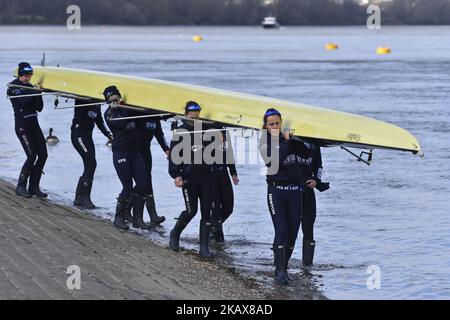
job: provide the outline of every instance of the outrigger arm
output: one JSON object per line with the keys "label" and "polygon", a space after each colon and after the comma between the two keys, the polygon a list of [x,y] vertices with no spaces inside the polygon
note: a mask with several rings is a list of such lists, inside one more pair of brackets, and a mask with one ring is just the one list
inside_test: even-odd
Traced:
{"label": "outrigger arm", "polygon": [[39,96],[50,95],[54,95],[54,93],[44,92],[41,93],[33,94],[20,95],[16,96],[7,96],[7,98],[12,99],[27,97]]}
{"label": "outrigger arm", "polygon": [[[370,166],[372,159],[373,154],[373,150],[372,149],[368,152],[362,151],[360,155],[359,156],[347,148],[343,146],[340,148],[346,151],[355,157],[359,161],[361,161]],[[364,160],[363,155],[367,155],[367,159],[365,159]]]}
{"label": "outrigger arm", "polygon": [[20,86],[22,85],[7,84],[8,89],[9,88],[18,88],[38,91],[39,93],[23,95],[13,96],[8,96],[9,99],[21,98],[23,97],[38,96],[49,95],[53,95],[58,99],[59,97],[63,97],[73,99],[90,99],[88,98],[58,91],[45,91],[45,89],[40,88],[36,87]]}
{"label": "outrigger arm", "polygon": [[171,116],[175,117],[177,116],[173,113],[162,113],[160,114],[153,114],[137,116],[124,117],[118,118],[114,118],[110,120],[112,121],[125,120],[136,119],[145,118],[156,117],[160,117]]}
{"label": "outrigger arm", "polygon": [[82,104],[70,106],[62,107],[58,107],[59,101],[58,103],[58,99],[55,99],[55,109],[57,110],[66,109],[70,109],[82,107],[91,106],[99,105],[103,105],[108,104],[105,102],[98,102],[94,103]]}

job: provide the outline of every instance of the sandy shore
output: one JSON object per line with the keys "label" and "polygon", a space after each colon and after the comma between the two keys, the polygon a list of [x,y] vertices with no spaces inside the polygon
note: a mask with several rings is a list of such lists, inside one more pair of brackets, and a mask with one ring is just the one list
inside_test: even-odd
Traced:
{"label": "sandy shore", "polygon": [[[121,232],[112,226],[111,221],[98,219],[78,209],[35,198],[27,199],[15,196],[14,186],[0,179],[0,299],[283,299],[322,298],[308,289],[293,293],[282,288],[268,288],[231,271],[217,262],[204,260],[188,251],[175,253],[168,248],[152,242],[134,232]],[[69,289],[67,285],[68,277],[67,270],[69,266],[79,266],[81,289]],[[68,281],[74,285],[78,282]]]}

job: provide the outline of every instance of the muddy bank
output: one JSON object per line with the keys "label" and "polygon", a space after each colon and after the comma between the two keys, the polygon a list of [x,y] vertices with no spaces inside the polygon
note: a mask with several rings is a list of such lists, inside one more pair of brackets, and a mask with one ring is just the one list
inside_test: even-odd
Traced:
{"label": "muddy bank", "polygon": [[[306,283],[302,286],[303,277],[297,277],[295,289],[272,286],[249,279],[227,266],[227,258],[221,256],[209,261],[199,258],[197,254],[191,251],[172,252],[168,247],[150,241],[136,232],[121,232],[114,228],[109,220],[99,219],[75,208],[61,205],[50,200],[27,199],[14,196],[14,186],[0,179],[0,299],[320,299],[325,298]],[[70,290],[67,286],[67,270],[69,266],[79,267],[81,288]]]}

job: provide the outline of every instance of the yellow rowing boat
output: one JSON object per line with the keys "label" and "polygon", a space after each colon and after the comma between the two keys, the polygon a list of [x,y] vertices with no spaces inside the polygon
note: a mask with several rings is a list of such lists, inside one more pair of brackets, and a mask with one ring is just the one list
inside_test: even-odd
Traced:
{"label": "yellow rowing boat", "polygon": [[420,145],[416,138],[409,132],[395,125],[362,116],[277,99],[173,82],[100,72],[67,68],[35,66],[33,82],[46,90],[71,94],[77,96],[94,98],[103,100],[103,91],[105,87],[112,85],[118,86],[126,105],[158,111],[183,114],[185,103],[190,100],[196,100],[202,107],[202,118],[230,126],[255,129],[260,129],[262,125],[262,118],[266,110],[272,107],[278,109],[283,116],[283,125],[294,130],[294,135],[304,139],[318,142],[323,145],[331,145],[372,149],[380,148],[407,151],[421,155]]}

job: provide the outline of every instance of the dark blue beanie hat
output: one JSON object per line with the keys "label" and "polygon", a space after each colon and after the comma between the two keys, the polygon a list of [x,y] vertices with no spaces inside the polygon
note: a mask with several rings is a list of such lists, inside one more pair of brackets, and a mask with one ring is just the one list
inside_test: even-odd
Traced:
{"label": "dark blue beanie hat", "polygon": [[29,63],[25,62],[21,62],[20,64],[19,62],[18,75],[19,77],[28,74],[33,74],[33,69]]}

